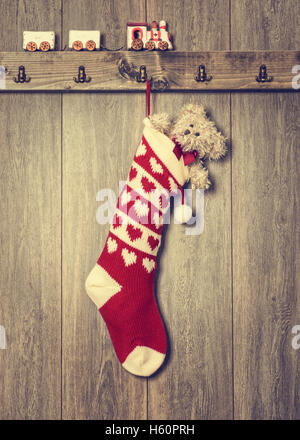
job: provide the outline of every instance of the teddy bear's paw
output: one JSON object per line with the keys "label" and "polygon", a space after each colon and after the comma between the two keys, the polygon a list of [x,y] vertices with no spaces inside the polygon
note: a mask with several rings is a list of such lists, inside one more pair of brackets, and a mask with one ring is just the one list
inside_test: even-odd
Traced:
{"label": "teddy bear's paw", "polygon": [[208,189],[210,188],[211,184],[211,182],[208,177],[207,178],[203,178],[203,179],[200,183],[199,181],[199,186],[197,186],[201,189],[209,190]]}
{"label": "teddy bear's paw", "polygon": [[209,189],[211,185],[211,181],[207,178],[206,182],[203,184],[203,189],[207,190]]}
{"label": "teddy bear's paw", "polygon": [[202,168],[196,165],[191,167],[190,172],[191,184],[193,189],[199,188],[200,189],[208,189],[211,185],[211,181],[209,180],[208,171],[206,168]]}
{"label": "teddy bear's paw", "polygon": [[211,182],[207,176],[207,178],[203,177],[200,177],[196,179],[191,179],[192,189],[203,189],[207,190],[210,188],[211,184]]}
{"label": "teddy bear's paw", "polygon": [[218,160],[225,156],[227,152],[227,139],[219,132],[218,132],[215,137],[214,143],[212,144],[211,149],[208,155],[208,158],[212,160]]}

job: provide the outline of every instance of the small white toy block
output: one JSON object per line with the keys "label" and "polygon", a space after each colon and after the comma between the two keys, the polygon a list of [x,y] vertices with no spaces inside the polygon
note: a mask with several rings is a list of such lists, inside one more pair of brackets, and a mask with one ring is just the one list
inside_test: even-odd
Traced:
{"label": "small white toy block", "polygon": [[[54,50],[55,46],[55,32],[53,31],[45,31],[41,32],[37,31],[24,31],[23,34],[23,49],[32,51],[39,50],[43,50],[45,51],[50,50]],[[46,43],[44,42],[49,43],[49,46],[46,44],[44,44],[41,49],[41,43]],[[30,47],[30,49],[27,48]],[[35,44],[30,44],[33,43]]]}
{"label": "small white toy block", "polygon": [[[69,49],[80,50],[95,50],[100,49],[100,37],[101,39],[100,31],[96,30],[69,30]],[[94,42],[94,45],[91,43]]]}

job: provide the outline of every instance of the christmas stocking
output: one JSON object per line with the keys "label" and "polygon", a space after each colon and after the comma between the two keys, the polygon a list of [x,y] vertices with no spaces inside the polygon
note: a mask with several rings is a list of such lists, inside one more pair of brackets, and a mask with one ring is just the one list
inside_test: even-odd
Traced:
{"label": "christmas stocking", "polygon": [[86,284],[87,293],[97,306],[107,326],[118,358],[124,368],[135,375],[150,376],[160,367],[164,360],[166,352],[166,338],[164,326],[157,307],[153,288],[157,263],[156,258],[161,241],[164,216],[168,209],[170,193],[180,190],[188,177],[188,169],[184,164],[183,157],[177,154],[173,141],[163,134],[153,129],[150,120],[146,118],[142,140],[137,149],[126,184],[120,194],[112,224],[102,253],[87,279]]}

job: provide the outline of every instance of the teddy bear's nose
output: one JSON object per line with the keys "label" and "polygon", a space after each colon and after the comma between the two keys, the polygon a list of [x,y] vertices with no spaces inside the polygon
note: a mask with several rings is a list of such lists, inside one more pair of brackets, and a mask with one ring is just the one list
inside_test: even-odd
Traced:
{"label": "teddy bear's nose", "polygon": [[186,129],[188,130],[185,130],[184,135],[186,135],[190,134],[190,130]]}
{"label": "teddy bear's nose", "polygon": [[196,131],[195,136],[199,136],[200,134],[201,133],[197,132]]}

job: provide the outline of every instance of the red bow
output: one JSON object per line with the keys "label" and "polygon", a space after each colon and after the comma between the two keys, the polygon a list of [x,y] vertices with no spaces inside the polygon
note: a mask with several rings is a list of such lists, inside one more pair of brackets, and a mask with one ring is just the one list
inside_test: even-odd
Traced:
{"label": "red bow", "polygon": [[182,152],[182,148],[180,143],[177,141],[175,137],[171,140],[174,142],[175,146],[173,150],[173,152],[176,156],[179,161],[182,155],[183,157],[184,165],[189,165],[195,161],[198,155],[198,152],[195,150],[191,152]]}

